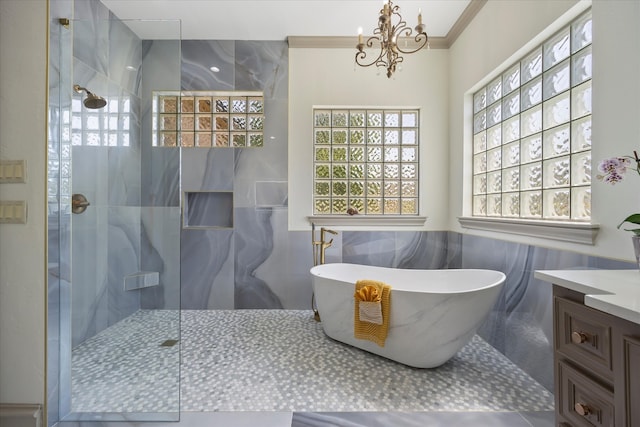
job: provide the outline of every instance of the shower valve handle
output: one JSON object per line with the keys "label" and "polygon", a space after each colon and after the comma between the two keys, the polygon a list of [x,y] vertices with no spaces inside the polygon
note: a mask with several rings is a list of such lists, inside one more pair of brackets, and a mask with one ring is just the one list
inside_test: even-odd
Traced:
{"label": "shower valve handle", "polygon": [[90,204],[90,203],[83,194],[78,193],[72,195],[72,213],[76,214],[80,214],[84,212]]}

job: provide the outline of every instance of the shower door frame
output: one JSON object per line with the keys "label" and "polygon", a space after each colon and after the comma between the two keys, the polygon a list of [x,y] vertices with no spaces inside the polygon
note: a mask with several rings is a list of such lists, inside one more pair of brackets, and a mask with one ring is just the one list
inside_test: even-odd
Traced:
{"label": "shower door frame", "polygon": [[[48,272],[47,276],[46,375],[47,425],[74,425],[80,421],[179,421],[180,415],[179,399],[180,367],[179,342],[175,373],[178,384],[176,391],[178,401],[177,408],[164,412],[72,412],[71,402],[72,398],[71,382],[72,366],[72,291],[73,287],[72,268],[72,247],[73,223],[71,210],[73,151],[71,142],[73,137],[71,121],[74,77],[73,27],[78,21],[57,18],[54,14],[65,13],[73,17],[73,2],[50,0],[49,63],[49,92],[47,188],[47,252]],[[164,285],[174,287],[171,291],[178,299],[166,304],[177,313],[177,328],[171,338],[180,339],[180,267],[179,242],[176,262],[178,282]],[[139,101],[139,118],[140,164],[142,160],[143,145],[152,146],[148,133],[151,128],[150,123],[143,122],[143,101]],[[143,217],[143,209],[147,210],[147,222],[153,222],[153,209],[158,207],[154,205],[144,205],[141,194],[138,207],[140,211],[139,222]],[[174,21],[178,29],[176,41],[178,46],[176,61],[179,70],[181,29],[179,21]],[[180,206],[176,206],[178,230],[180,225]],[[102,21],[109,25],[114,21],[124,23],[111,15],[112,19]],[[176,84],[179,89],[180,75],[176,75]],[[148,124],[146,139],[142,130]],[[150,122],[151,113],[150,107],[146,113]],[[174,215],[167,215],[171,221]],[[97,208],[90,205],[88,209]]]}

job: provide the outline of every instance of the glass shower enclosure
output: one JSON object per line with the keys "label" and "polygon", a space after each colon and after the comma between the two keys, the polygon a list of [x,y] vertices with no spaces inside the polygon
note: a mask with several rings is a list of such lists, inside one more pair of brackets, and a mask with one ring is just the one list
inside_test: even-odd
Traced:
{"label": "glass shower enclosure", "polygon": [[[47,424],[83,421],[175,421],[179,419],[180,373],[180,148],[152,147],[153,90],[180,90],[180,21],[123,21],[116,18],[98,2],[75,2],[74,19],[52,17],[50,24],[48,134],[48,205]],[[146,39],[139,34],[162,34],[162,39]]]}

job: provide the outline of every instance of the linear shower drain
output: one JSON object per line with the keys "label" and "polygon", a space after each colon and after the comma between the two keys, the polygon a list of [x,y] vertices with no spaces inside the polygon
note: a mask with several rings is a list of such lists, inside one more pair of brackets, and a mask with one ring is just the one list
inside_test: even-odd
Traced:
{"label": "linear shower drain", "polygon": [[160,346],[169,347],[171,347],[177,344],[178,340],[172,339],[168,339],[161,343]]}

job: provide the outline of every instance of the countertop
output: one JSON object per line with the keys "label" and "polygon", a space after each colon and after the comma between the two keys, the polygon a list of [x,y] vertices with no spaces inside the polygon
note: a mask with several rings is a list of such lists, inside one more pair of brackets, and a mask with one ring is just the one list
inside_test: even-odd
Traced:
{"label": "countertop", "polygon": [[533,277],[585,294],[585,305],[640,325],[640,271],[636,270],[536,270]]}

